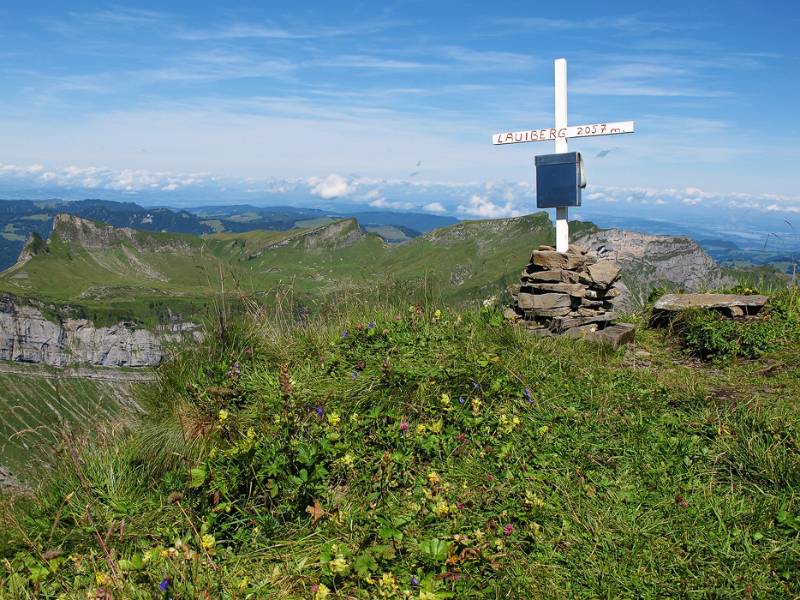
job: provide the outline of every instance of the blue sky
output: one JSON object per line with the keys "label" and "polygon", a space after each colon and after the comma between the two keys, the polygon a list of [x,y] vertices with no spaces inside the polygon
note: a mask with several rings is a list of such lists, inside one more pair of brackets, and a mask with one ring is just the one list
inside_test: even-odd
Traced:
{"label": "blue sky", "polygon": [[229,201],[362,204],[378,208],[419,209],[468,217],[508,216],[533,211],[533,155],[552,152],[552,143],[492,147],[492,132],[550,126],[553,121],[553,59],[562,55],[569,60],[569,123],[636,120],[637,134],[572,141],[570,148],[584,152],[589,176],[585,205],[611,211],[624,204],[644,215],[670,210],[673,215],[715,207],[744,216],[752,212],[792,215],[800,212],[800,194],[797,190],[800,74],[800,10],[794,2],[393,2],[150,2],[6,2],[0,5],[0,192],[1,196],[119,197],[169,204]]}

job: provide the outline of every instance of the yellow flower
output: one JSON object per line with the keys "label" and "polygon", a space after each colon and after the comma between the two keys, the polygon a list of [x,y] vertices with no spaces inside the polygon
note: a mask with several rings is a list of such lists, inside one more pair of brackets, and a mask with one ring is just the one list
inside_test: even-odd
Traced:
{"label": "yellow flower", "polygon": [[209,534],[204,534],[201,539],[201,544],[204,549],[209,550],[215,548],[216,541],[213,535]]}
{"label": "yellow flower", "polygon": [[379,581],[379,585],[382,587],[386,587],[392,589],[396,588],[396,579],[392,572],[387,573],[383,573],[381,578]]}
{"label": "yellow flower", "polygon": [[538,435],[540,436],[544,436],[549,431],[549,427],[546,425],[544,425],[537,430]]}
{"label": "yellow flower", "polygon": [[241,591],[245,589],[249,582],[249,578],[245,575],[240,582],[238,587],[239,591]]}
{"label": "yellow flower", "polygon": [[428,473],[427,478],[431,485],[435,485],[441,482],[441,479],[439,475],[435,472],[432,471]]}
{"label": "yellow flower", "polygon": [[442,312],[440,309],[436,309],[436,310],[433,317],[434,321],[438,321],[441,320],[442,316]]}
{"label": "yellow flower", "polygon": [[320,583],[315,594],[315,600],[322,600],[328,597],[330,593],[329,589],[324,583]]}
{"label": "yellow flower", "polygon": [[95,575],[96,584],[99,586],[104,586],[110,583],[110,579],[106,573],[100,572],[96,572]]}
{"label": "yellow flower", "polygon": [[449,395],[445,393],[444,392],[441,396],[441,403],[443,410],[447,411],[451,411],[452,410],[452,406]]}
{"label": "yellow flower", "polygon": [[478,415],[479,417],[482,401],[478,398],[473,398],[471,401],[471,406],[473,415],[477,417]]}
{"label": "yellow flower", "polygon": [[353,423],[357,423],[359,419],[359,414],[357,413],[353,413],[350,417],[350,421]]}
{"label": "yellow flower", "polygon": [[450,507],[446,501],[442,500],[437,501],[432,510],[435,515],[439,517],[447,515],[450,511]]}
{"label": "yellow flower", "polygon": [[430,426],[430,428],[432,432],[437,434],[442,432],[443,427],[443,423],[442,419],[440,419],[434,423]]}
{"label": "yellow flower", "polygon": [[341,419],[338,413],[335,412],[331,413],[327,416],[328,423],[332,426],[335,427],[341,422]]}
{"label": "yellow flower", "polygon": [[257,436],[253,427],[249,427],[246,433],[246,437],[251,440],[255,438]]}
{"label": "yellow flower", "polygon": [[281,420],[281,418],[280,414],[275,414],[273,418],[274,425],[275,424],[280,424]]}
{"label": "yellow flower", "polygon": [[416,428],[417,433],[419,433],[419,434],[423,433],[427,430],[427,426],[423,424],[418,424]]}
{"label": "yellow flower", "polygon": [[229,417],[229,413],[228,411],[224,409],[220,409],[218,413],[218,418],[220,422],[220,423],[224,423],[228,418]]}
{"label": "yellow flower", "polygon": [[348,570],[349,566],[347,562],[342,555],[338,555],[335,559],[329,562],[329,566],[332,571],[338,574],[344,574]]}
{"label": "yellow flower", "polygon": [[355,458],[352,454],[348,452],[343,456],[339,459],[339,462],[345,466],[349,467],[353,465],[355,460]]}

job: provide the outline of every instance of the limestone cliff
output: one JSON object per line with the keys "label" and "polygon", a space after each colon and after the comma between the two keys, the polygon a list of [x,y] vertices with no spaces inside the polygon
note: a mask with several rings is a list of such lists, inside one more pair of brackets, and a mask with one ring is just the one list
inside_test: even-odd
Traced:
{"label": "limestone cliff", "polygon": [[17,304],[11,297],[0,297],[0,360],[39,363],[60,367],[82,364],[109,367],[145,367],[158,365],[165,357],[164,343],[178,340],[182,335],[192,333],[196,327],[191,324],[181,323],[155,332],[137,328],[127,323],[118,323],[109,327],[95,327],[90,321],[83,319],[64,319],[58,322],[49,320],[37,307]]}
{"label": "limestone cliff", "polygon": [[628,290],[621,302],[628,308],[642,305],[653,288],[657,287],[678,288],[694,292],[722,289],[736,284],[732,278],[724,274],[718,264],[694,241],[689,238],[646,234],[616,229],[595,231],[575,238],[574,243],[589,247],[601,258],[610,259],[621,266],[624,280]]}

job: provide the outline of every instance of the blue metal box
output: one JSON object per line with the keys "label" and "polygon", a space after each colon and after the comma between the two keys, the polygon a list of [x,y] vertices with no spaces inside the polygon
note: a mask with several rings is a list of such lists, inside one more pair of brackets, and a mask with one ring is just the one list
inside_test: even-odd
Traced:
{"label": "blue metal box", "polygon": [[581,206],[581,189],[586,187],[582,158],[579,152],[568,152],[556,154],[535,156],[537,205],[538,208],[547,208],[577,206]]}

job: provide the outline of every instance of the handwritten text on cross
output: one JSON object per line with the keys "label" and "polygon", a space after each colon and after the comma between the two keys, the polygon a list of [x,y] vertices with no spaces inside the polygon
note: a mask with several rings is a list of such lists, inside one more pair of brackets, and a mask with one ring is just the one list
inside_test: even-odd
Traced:
{"label": "handwritten text on cross", "polygon": [[536,129],[514,132],[495,133],[492,137],[493,145],[500,145],[517,143],[547,141],[554,141],[558,139],[621,134],[634,133],[634,121],[624,121],[623,122],[603,123],[558,128]]}

